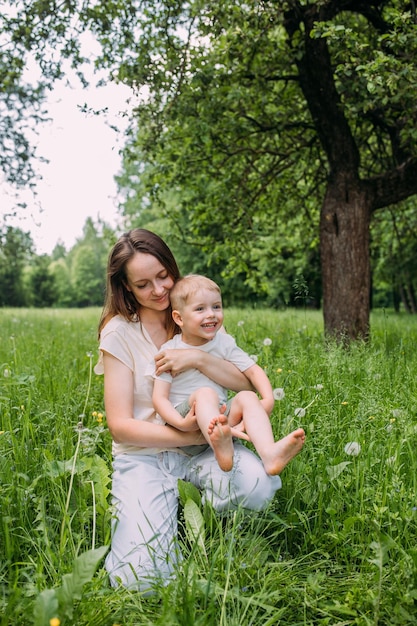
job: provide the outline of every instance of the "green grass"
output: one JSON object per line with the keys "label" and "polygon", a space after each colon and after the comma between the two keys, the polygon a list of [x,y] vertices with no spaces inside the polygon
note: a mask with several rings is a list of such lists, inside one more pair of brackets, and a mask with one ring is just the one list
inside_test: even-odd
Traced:
{"label": "green grass", "polygon": [[[184,561],[174,581],[149,599],[131,591],[110,589],[102,564],[110,528],[108,504],[111,472],[110,437],[105,425],[102,378],[91,373],[97,354],[96,328],[100,310],[0,310],[0,482],[0,625],[49,625],[50,618],[59,617],[61,625],[212,625],[229,626],[414,624],[417,620],[417,400],[415,389],[417,374],[417,317],[378,312],[371,315],[372,339],[368,345],[356,344],[347,350],[324,343],[321,313],[306,311],[226,311],[226,327],[267,372],[274,387],[284,389],[285,396],[277,402],[271,419],[277,438],[302,425],[308,434],[304,451],[282,472],[283,486],[266,512],[248,515],[238,512],[222,520],[200,505],[198,495],[182,486],[185,507],[181,518]],[[350,441],[361,445],[358,455],[349,455],[344,448]]]}

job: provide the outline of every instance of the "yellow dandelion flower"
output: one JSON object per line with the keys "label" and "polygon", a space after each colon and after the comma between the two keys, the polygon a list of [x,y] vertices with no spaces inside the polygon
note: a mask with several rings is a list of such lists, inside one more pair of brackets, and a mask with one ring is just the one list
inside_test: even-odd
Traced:
{"label": "yellow dandelion flower", "polygon": [[341,401],[341,405],[345,405],[343,406],[348,405],[348,402],[347,401],[343,401],[342,403]]}
{"label": "yellow dandelion flower", "polygon": [[396,420],[396,418],[391,418],[390,421],[390,423],[394,423]]}
{"label": "yellow dandelion flower", "polygon": [[98,414],[97,411],[93,411],[92,414],[93,417],[97,417]]}
{"label": "yellow dandelion flower", "polygon": [[55,617],[54,617],[49,620],[49,626],[60,626],[61,622],[59,618]]}
{"label": "yellow dandelion flower", "polygon": [[282,368],[277,368],[276,372],[278,373],[282,373],[283,369],[282,371]]}

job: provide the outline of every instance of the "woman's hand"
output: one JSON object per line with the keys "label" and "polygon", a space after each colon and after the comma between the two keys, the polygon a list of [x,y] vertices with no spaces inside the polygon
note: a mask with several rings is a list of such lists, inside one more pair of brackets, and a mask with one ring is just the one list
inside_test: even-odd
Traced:
{"label": "woman's hand", "polygon": [[199,350],[190,348],[191,349],[170,349],[162,351],[155,356],[156,375],[159,375],[164,372],[170,372],[174,377],[180,373],[189,369],[196,367],[200,351]]}

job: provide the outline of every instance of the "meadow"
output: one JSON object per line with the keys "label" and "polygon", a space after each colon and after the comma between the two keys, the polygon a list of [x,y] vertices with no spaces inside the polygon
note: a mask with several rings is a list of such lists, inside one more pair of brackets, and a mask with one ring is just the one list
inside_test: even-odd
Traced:
{"label": "meadow", "polygon": [[126,589],[111,590],[102,564],[110,539],[111,444],[103,403],[103,380],[92,372],[97,356],[98,309],[68,310],[0,309],[0,517],[0,623],[4,626],[119,626],[174,625],[190,626],[401,625],[417,623],[417,395],[417,317],[383,311],[372,313],[372,340],[366,345],[358,342],[347,349],[325,342],[320,311],[226,310],[226,326],[245,350],[254,355],[270,376],[277,398],[271,419],[277,438],[302,425],[308,434],[304,450],[282,473],[283,486],[266,512],[248,514],[241,510],[221,519],[200,502],[198,492],[181,483],[181,541],[185,558],[174,581],[148,598]]}

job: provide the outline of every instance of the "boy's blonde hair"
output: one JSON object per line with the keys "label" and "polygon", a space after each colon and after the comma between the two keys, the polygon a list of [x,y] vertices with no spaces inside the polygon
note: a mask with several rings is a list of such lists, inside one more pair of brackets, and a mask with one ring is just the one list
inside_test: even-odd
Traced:
{"label": "boy's blonde hair", "polygon": [[170,296],[171,306],[173,310],[181,310],[195,294],[204,289],[218,293],[221,299],[221,291],[219,286],[212,280],[205,276],[194,274],[190,274],[181,278],[175,283],[170,292]]}

